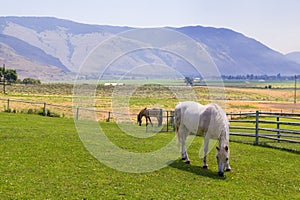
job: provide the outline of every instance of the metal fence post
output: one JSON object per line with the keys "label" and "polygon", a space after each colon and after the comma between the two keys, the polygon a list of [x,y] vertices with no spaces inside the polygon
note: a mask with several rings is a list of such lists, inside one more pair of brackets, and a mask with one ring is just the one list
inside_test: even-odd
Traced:
{"label": "metal fence post", "polygon": [[259,135],[259,111],[256,111],[256,119],[255,132],[255,136],[256,140],[255,138],[255,144],[258,145]]}
{"label": "metal fence post", "polygon": [[171,122],[170,122],[173,128],[173,131],[175,131],[175,127],[174,118],[174,111],[171,111],[171,115],[170,118]]}

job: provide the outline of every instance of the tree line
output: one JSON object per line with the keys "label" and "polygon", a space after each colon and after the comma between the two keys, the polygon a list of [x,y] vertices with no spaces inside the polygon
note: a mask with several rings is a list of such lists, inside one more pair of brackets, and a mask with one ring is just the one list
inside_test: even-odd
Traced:
{"label": "tree line", "polygon": [[14,83],[23,84],[41,84],[41,81],[37,79],[29,78],[25,78],[22,80],[18,79],[18,75],[16,70],[12,69],[6,69],[5,64],[1,67],[0,68],[0,85],[3,85],[3,93],[6,93],[6,86]]}
{"label": "tree line", "polygon": [[295,76],[298,78],[299,77],[300,77],[299,75],[282,75],[279,73],[275,75],[256,75],[252,74],[240,75],[222,75],[221,78],[225,80],[294,80]]}
{"label": "tree line", "polygon": [[0,81],[1,85],[5,84],[8,85],[13,83],[24,84],[41,84],[41,81],[37,79],[31,78],[25,78],[22,80],[18,79],[18,75],[16,70],[12,69],[6,69],[4,64],[3,67],[0,67]]}
{"label": "tree line", "polygon": [[[282,75],[279,73],[275,75],[256,75],[252,74],[240,75],[221,75],[222,80],[261,80],[281,80],[285,81],[288,80],[292,80],[299,79],[300,77],[300,75]],[[184,79],[184,83],[186,83],[186,85],[193,85],[195,82],[199,82],[199,80],[203,81],[203,78],[201,77],[196,81],[195,81],[196,79],[192,77],[185,77]]]}

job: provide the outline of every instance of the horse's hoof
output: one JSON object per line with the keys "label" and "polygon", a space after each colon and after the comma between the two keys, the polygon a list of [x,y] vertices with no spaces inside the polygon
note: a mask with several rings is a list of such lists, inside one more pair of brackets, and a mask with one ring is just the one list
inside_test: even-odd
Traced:
{"label": "horse's hoof", "polygon": [[204,168],[202,169],[208,169],[208,166],[206,165],[202,167]]}
{"label": "horse's hoof", "polygon": [[226,171],[226,172],[230,172],[231,170],[231,168],[227,168]]}
{"label": "horse's hoof", "polygon": [[224,177],[224,172],[218,172],[218,176],[220,177]]}
{"label": "horse's hoof", "polygon": [[190,164],[190,161],[187,161],[184,163],[189,164]]}

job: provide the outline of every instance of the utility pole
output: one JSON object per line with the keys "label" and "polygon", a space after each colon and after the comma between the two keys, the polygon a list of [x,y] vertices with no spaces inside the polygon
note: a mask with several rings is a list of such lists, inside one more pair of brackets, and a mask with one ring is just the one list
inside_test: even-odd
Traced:
{"label": "utility pole", "polygon": [[294,80],[295,80],[294,87],[294,102],[296,105],[296,101],[297,95],[296,96],[297,85],[297,75],[295,75]]}
{"label": "utility pole", "polygon": [[3,64],[3,93],[6,94],[6,84],[5,71],[5,64]]}
{"label": "utility pole", "polygon": [[6,87],[5,89],[6,84],[5,73],[5,64],[3,64],[3,66],[1,70],[2,77],[0,78],[0,82],[3,82],[1,83],[3,86],[3,92],[5,95],[6,91]]}

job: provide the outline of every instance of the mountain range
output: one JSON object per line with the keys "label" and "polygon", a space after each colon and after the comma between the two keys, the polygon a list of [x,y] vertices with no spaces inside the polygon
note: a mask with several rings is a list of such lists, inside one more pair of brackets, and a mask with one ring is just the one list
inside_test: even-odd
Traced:
{"label": "mountain range", "polygon": [[[62,80],[74,78],[84,60],[91,51],[100,43],[122,32],[136,29],[138,28],[115,26],[83,24],[67,20],[48,17],[0,17],[0,63],[6,64],[6,67],[16,69],[21,79],[26,77],[37,78],[44,81],[49,80]],[[198,26],[187,26],[178,28],[167,27],[168,29],[176,31],[191,38],[203,46],[214,62],[222,75],[264,74],[269,75],[279,74],[289,75],[300,74],[299,53],[284,55],[251,38],[230,29]],[[136,55],[111,69],[110,74],[117,74],[127,70],[125,64],[130,65],[136,65],[142,61],[146,63],[151,63],[159,58],[162,65],[170,66],[181,65],[187,75],[193,75],[195,72],[189,68],[185,68],[185,64],[178,61],[178,59],[169,55],[163,55],[158,51],[148,51]],[[140,41],[129,41],[133,44],[137,44]]]}
{"label": "mountain range", "polygon": [[299,64],[300,64],[300,52],[293,52],[286,54],[286,56],[288,59],[293,61]]}

